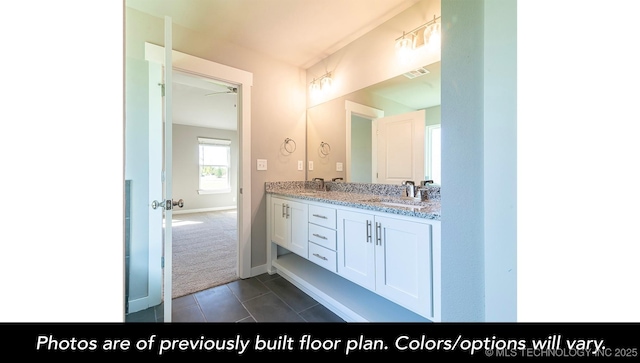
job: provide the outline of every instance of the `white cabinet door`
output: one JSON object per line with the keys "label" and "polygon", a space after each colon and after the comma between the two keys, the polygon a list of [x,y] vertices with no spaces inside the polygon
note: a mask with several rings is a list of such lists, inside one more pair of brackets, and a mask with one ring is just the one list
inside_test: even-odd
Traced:
{"label": "white cabinet door", "polygon": [[303,203],[295,202],[288,200],[275,197],[272,197],[270,205],[271,211],[271,241],[289,250],[306,258],[308,257],[308,205]]}
{"label": "white cabinet door", "polygon": [[376,216],[375,220],[376,228],[375,258],[376,262],[376,276],[375,291],[382,296],[423,315],[429,317],[433,316],[432,265],[432,246],[431,225],[393,218]]}
{"label": "white cabinet door", "polygon": [[373,216],[370,214],[339,210],[337,212],[338,229],[337,254],[338,263],[337,270],[339,275],[371,290],[375,290],[375,270],[374,245]]}
{"label": "white cabinet door", "polygon": [[271,210],[271,241],[283,247],[288,248],[288,221],[286,217],[286,201],[280,198],[272,197],[270,206]]}
{"label": "white cabinet door", "polygon": [[289,240],[288,249],[293,252],[305,258],[308,258],[308,205],[304,203],[293,202],[291,201],[286,201],[285,214],[288,220],[289,226]]}

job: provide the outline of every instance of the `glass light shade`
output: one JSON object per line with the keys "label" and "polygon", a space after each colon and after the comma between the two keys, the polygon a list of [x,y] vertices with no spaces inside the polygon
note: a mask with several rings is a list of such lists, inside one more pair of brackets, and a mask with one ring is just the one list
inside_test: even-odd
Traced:
{"label": "glass light shade", "polygon": [[319,95],[321,90],[320,89],[320,85],[318,82],[314,81],[310,86],[310,93],[312,97],[317,97],[317,95]]}
{"label": "glass light shade", "polygon": [[441,40],[441,23],[434,23],[425,30],[424,35],[424,40],[425,44],[432,48],[439,48]]}
{"label": "glass light shade", "polygon": [[396,44],[396,48],[401,51],[403,51],[410,50],[412,46],[412,40],[407,37],[403,37],[397,41]]}
{"label": "glass light shade", "polygon": [[406,36],[404,36],[396,42],[396,46],[397,54],[401,61],[405,62],[411,59],[411,55],[413,48],[413,39]]}
{"label": "glass light shade", "polygon": [[323,92],[329,91],[332,87],[332,78],[329,76],[325,76],[321,81],[321,88]]}

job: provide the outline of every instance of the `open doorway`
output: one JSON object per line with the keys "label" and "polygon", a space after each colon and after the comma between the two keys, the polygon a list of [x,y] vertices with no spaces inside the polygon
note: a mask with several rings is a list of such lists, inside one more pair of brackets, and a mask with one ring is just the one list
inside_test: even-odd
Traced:
{"label": "open doorway", "polygon": [[238,242],[237,199],[239,174],[238,109],[238,89],[235,85],[218,80],[173,70],[173,149],[172,153],[173,161],[172,185],[173,195],[178,196],[186,201],[184,207],[172,213],[172,297],[176,298],[224,284],[238,279]]}
{"label": "open doorway", "polygon": [[[171,321],[171,302],[164,299],[167,284],[173,285],[172,274],[167,272],[172,270],[171,248],[167,249],[170,256],[164,256],[162,225],[164,212],[154,206],[158,198],[163,199],[162,188],[165,179],[162,167],[162,158],[173,163],[172,153],[165,155],[167,139],[163,148],[163,124],[162,105],[165,89],[163,81],[164,48],[150,43],[145,43],[145,61],[134,65],[128,75],[145,74],[149,77],[131,77],[127,79],[132,108],[127,120],[125,135],[127,141],[125,178],[129,181],[131,191],[127,193],[127,206],[131,208],[126,240],[127,251],[126,256],[127,275],[126,286],[126,321]],[[210,79],[223,79],[237,88],[237,101],[236,116],[238,152],[236,205],[237,209],[237,252],[236,275],[240,278],[251,277],[251,170],[250,166],[251,148],[251,89],[253,77],[251,73],[172,50],[172,69],[194,76]],[[193,206],[187,198],[175,194],[176,199],[184,199],[184,206]],[[173,86],[166,99],[173,105]],[[173,171],[166,179],[171,182]],[[167,221],[167,229],[173,224]],[[168,150],[173,149],[170,142]]]}

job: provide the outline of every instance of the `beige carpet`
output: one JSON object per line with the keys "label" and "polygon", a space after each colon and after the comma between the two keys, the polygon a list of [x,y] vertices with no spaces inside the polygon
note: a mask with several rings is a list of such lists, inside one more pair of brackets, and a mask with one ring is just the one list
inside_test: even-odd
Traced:
{"label": "beige carpet", "polygon": [[236,273],[237,251],[237,210],[226,210],[222,211],[181,214],[174,215],[172,221],[172,297],[175,298],[227,283],[238,279]]}

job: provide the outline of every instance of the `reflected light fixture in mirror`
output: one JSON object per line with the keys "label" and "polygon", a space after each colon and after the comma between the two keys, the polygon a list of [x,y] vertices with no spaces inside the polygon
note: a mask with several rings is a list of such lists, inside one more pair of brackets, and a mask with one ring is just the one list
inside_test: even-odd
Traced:
{"label": "reflected light fixture in mirror", "polygon": [[409,58],[414,47],[414,34],[407,35],[404,33],[402,34],[404,35],[396,40],[396,48],[398,56],[403,60]]}
{"label": "reflected light fixture in mirror", "polygon": [[331,90],[333,84],[333,80],[329,71],[319,78],[312,81],[310,87],[311,97],[317,97],[321,95],[321,94],[325,94]]}
{"label": "reflected light fixture in mirror", "polygon": [[441,41],[441,24],[436,22],[435,15],[434,17],[433,24],[429,25],[424,32],[424,43],[431,49],[439,49]]}
{"label": "reflected light fixture in mirror", "polygon": [[401,60],[407,60],[411,58],[412,54],[420,49],[425,48],[432,50],[436,50],[440,48],[441,24],[437,21],[441,18],[434,15],[434,19],[408,32],[403,32],[402,36],[396,39],[396,49]]}

